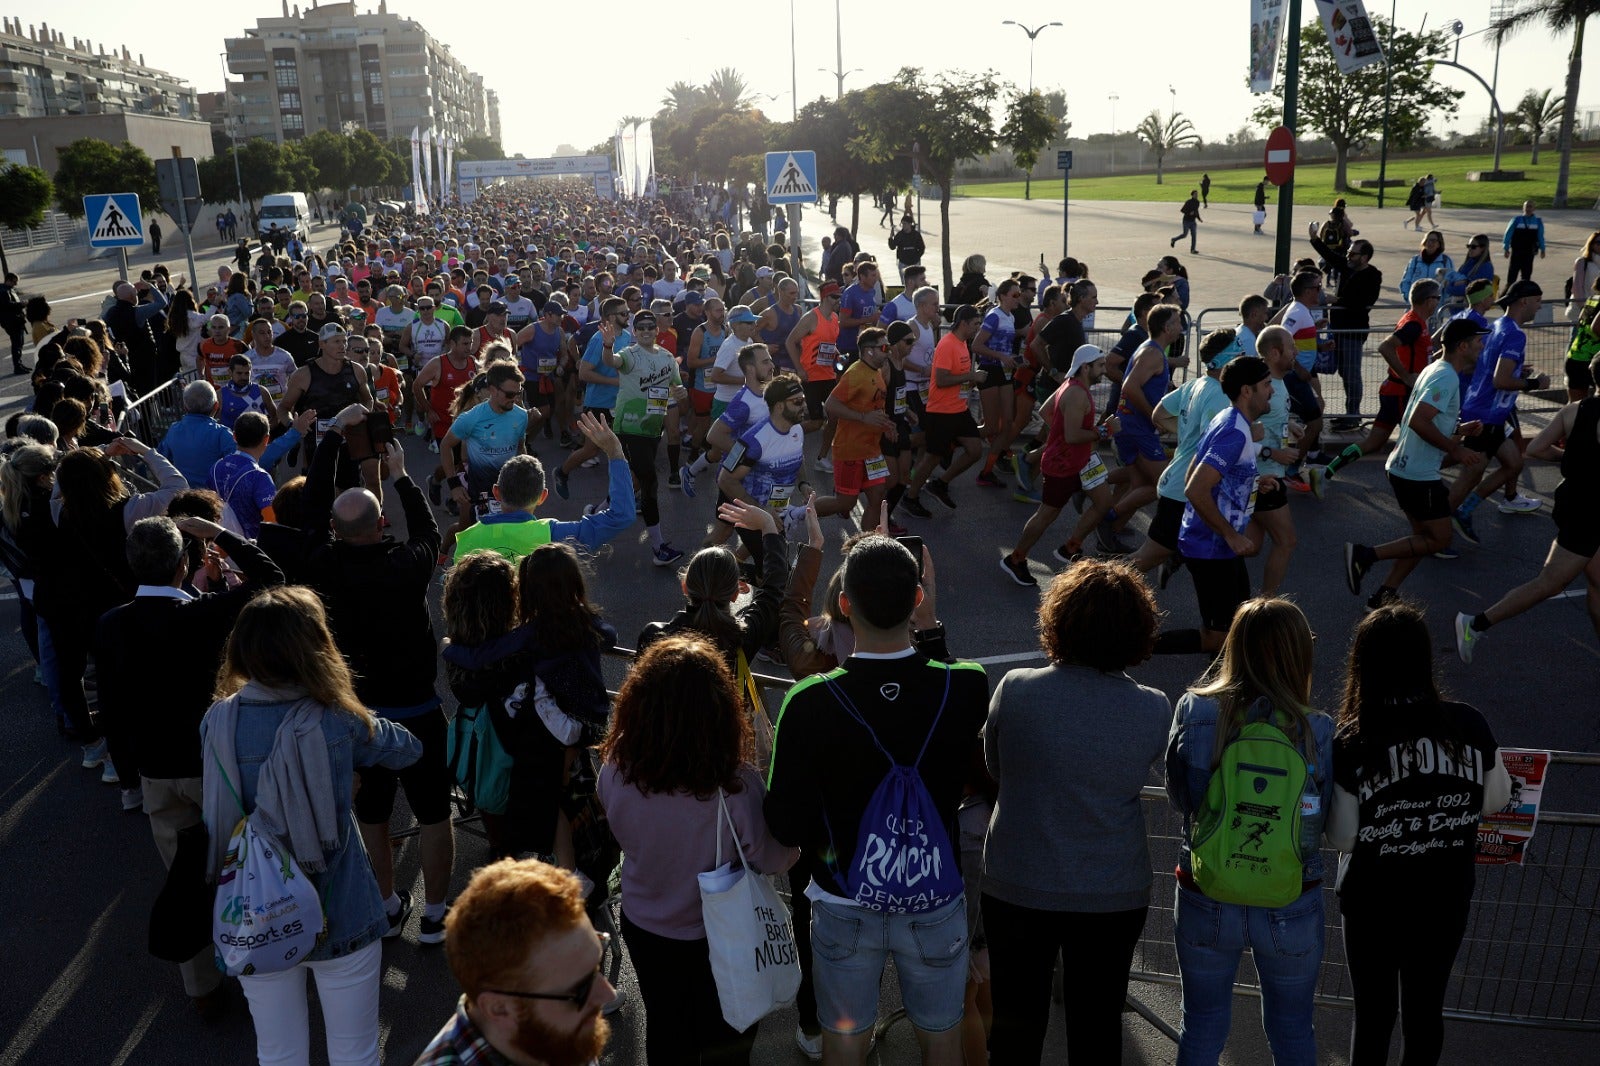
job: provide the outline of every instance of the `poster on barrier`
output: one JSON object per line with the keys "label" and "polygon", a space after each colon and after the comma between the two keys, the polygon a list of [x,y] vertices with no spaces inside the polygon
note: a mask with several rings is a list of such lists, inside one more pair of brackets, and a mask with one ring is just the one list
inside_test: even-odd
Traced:
{"label": "poster on barrier", "polygon": [[1522,749],[1502,748],[1501,756],[1511,780],[1511,794],[1503,809],[1485,816],[1479,824],[1476,863],[1484,865],[1522,864],[1527,846],[1535,830],[1543,786],[1550,761],[1549,752]]}

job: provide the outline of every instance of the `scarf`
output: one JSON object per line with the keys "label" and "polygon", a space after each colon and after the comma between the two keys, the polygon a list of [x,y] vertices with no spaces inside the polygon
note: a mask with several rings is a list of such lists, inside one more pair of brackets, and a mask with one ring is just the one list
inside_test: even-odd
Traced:
{"label": "scarf", "polygon": [[257,830],[278,841],[308,874],[326,870],[326,856],[339,847],[340,831],[326,740],[321,727],[325,707],[300,693],[286,694],[296,699],[276,731],[273,746],[259,772],[255,811],[245,812],[239,795],[242,784],[234,747],[241,699],[247,692],[252,698],[283,698],[285,694],[249,683],[241,692],[215,703],[206,714],[207,748],[203,773],[202,810],[210,836],[208,876],[214,881],[224,862],[233,830],[241,817],[254,817]]}

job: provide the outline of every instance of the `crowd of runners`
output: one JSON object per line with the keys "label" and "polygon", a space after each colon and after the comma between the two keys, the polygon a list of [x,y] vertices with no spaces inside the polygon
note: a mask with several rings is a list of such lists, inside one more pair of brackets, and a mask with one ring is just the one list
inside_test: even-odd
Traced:
{"label": "crowd of runners", "polygon": [[[1591,395],[1600,277],[1578,317],[1565,371],[1571,402],[1523,441],[1516,400],[1550,381],[1528,362],[1526,331],[1545,297],[1533,281],[1419,275],[1396,323],[1370,323],[1387,372],[1367,435],[1339,451],[1322,448],[1323,426],[1358,426],[1359,369],[1324,357],[1343,292],[1367,289],[1370,243],[1239,296],[1237,324],[1193,337],[1184,263],[1161,256],[1124,319],[1109,322],[1083,262],[990,280],[980,255],[942,295],[914,253],[883,267],[840,226],[813,281],[777,232],[743,229],[694,193],[623,205],[547,180],[500,186],[469,202],[349,227],[325,253],[243,255],[211,284],[175,284],[162,267],[118,288],[102,319],[53,323],[47,300],[31,303],[33,400],[5,426],[0,548],[58,728],[149,823],[172,870],[194,826],[209,829],[213,880],[239,815],[249,812],[317,883],[328,929],[302,964],[316,974],[332,1062],[377,1062],[381,941],[409,930],[414,900],[396,884],[388,825],[399,788],[421,828],[420,944],[444,944],[465,997],[422,1061],[586,1063],[600,1052],[618,996],[593,964],[608,941],[589,924],[621,847],[621,934],[640,985],[650,1063],[748,1060],[756,1028],[728,1024],[696,882],[737,839],[747,865],[788,883],[803,1052],[838,1064],[864,1061],[888,954],[927,1062],[1039,1061],[1056,947],[1067,950],[1068,1047],[1086,1059],[1114,1061],[1123,991],[1151,889],[1138,790],[1163,758],[1173,806],[1205,822],[1229,797],[1218,767],[1258,724],[1293,739],[1297,837],[1286,896],[1218,875],[1207,839],[1186,839],[1177,905],[1184,990],[1183,1061],[1216,1062],[1227,1036],[1229,990],[1240,951],[1253,944],[1276,1060],[1314,1062],[1312,1003],[1323,933],[1321,840],[1351,854],[1340,896],[1357,1007],[1354,1062],[1382,1062],[1404,982],[1407,1062],[1438,1061],[1444,985],[1465,925],[1476,817],[1503,805],[1509,785],[1483,716],[1437,693],[1426,623],[1399,591],[1415,566],[1477,540],[1486,502],[1512,522],[1542,509],[1519,485],[1527,459],[1560,463],[1552,547],[1538,577],[1453,623],[1463,662],[1503,623],[1582,578],[1600,632],[1600,400]],[[1295,558],[1296,520],[1339,521],[1344,469],[1383,458],[1403,537],[1345,546],[1342,576],[1353,595],[1382,570],[1352,644],[1339,721],[1310,707],[1310,628],[1278,591]],[[982,667],[948,660],[935,586],[941,510],[991,508],[995,498],[1035,507],[1017,528],[994,507],[998,583],[1046,590],[1037,613],[1048,669],[1011,672],[991,695]],[[669,619],[646,628],[621,693],[608,697],[599,658],[620,640],[586,590],[586,558],[638,523],[650,562],[680,577],[655,596]],[[309,1038],[302,970],[242,973],[263,1062],[305,1062]],[[453,901],[452,792],[460,788],[482,813],[493,859]],[[231,989],[210,942],[172,949],[190,999],[214,1017]],[[1177,706],[1125,675],[1152,654],[1198,654],[1202,675]],[[1185,571],[1201,624],[1158,632],[1156,599]],[[174,641],[222,671],[156,687],[161,646]],[[704,538],[674,545],[662,527],[663,492],[704,510]],[[602,465],[605,485],[571,522],[537,517],[551,490],[568,501]],[[1391,848],[1385,827],[1399,807],[1432,811],[1441,830]],[[160,388],[182,411],[157,442],[138,437],[157,405],[129,403]],[[751,674],[761,659],[798,680],[769,714]],[[446,714],[430,600],[442,582],[445,682],[461,711]],[[821,558],[842,534],[844,562],[819,592]],[[1277,827],[1271,818],[1231,845],[1258,854]],[[1326,413],[1321,373],[1342,384],[1346,411]],[[1104,708],[1111,732],[1056,709]],[[400,444],[411,434],[428,441],[423,472]],[[1448,900],[1424,917],[1383,894],[1433,901]],[[1077,764],[1103,768],[1091,785],[1063,783]],[[1244,560],[1266,553],[1257,588]]]}

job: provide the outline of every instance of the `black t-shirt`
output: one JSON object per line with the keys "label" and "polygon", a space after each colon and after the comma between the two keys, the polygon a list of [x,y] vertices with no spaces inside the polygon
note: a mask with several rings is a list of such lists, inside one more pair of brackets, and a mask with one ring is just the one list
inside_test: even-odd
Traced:
{"label": "black t-shirt", "polygon": [[1067,309],[1054,317],[1039,334],[1046,348],[1051,369],[1064,376],[1068,371],[1075,353],[1087,340],[1081,321],[1075,313]]}
{"label": "black t-shirt", "polygon": [[1445,701],[1433,717],[1415,706],[1399,705],[1380,709],[1392,723],[1379,734],[1336,738],[1333,761],[1335,782],[1359,802],[1359,828],[1354,851],[1341,858],[1339,888],[1342,906],[1410,900],[1468,900],[1473,887],[1477,829],[1484,799],[1485,782],[1498,746],[1486,719],[1470,705]]}

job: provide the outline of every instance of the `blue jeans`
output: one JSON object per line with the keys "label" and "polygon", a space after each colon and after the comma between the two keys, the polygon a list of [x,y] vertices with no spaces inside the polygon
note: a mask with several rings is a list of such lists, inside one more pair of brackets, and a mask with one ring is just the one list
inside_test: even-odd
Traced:
{"label": "blue jeans", "polygon": [[1283,909],[1272,909],[1221,903],[1179,885],[1175,907],[1176,942],[1183,996],[1183,1019],[1176,1066],[1217,1066],[1230,1029],[1234,980],[1242,951],[1250,947],[1261,980],[1263,1025],[1276,1066],[1313,1066],[1316,1061],[1313,1000],[1325,943],[1324,906],[1320,884]]}
{"label": "blue jeans", "polygon": [[811,939],[819,1019],[824,1030],[849,1036],[870,1031],[876,1021],[881,981],[887,957],[894,956],[902,1003],[913,1026],[927,1033],[944,1032],[962,1023],[968,967],[968,942],[965,898],[959,897],[944,907],[921,914],[891,914],[821,901],[813,902]]}

